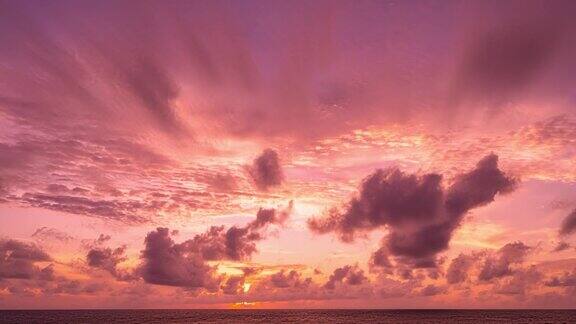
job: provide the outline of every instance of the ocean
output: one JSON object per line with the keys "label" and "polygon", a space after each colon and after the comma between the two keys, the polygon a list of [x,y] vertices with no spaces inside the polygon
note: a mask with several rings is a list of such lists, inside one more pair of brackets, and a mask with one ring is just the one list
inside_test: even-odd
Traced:
{"label": "ocean", "polygon": [[5,310],[0,312],[0,323],[150,323],[334,323],[479,323],[576,323],[576,310]]}

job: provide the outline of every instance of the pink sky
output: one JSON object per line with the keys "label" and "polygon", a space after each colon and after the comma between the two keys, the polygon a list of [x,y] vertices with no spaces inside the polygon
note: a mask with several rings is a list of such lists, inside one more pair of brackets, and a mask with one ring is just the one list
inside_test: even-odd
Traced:
{"label": "pink sky", "polygon": [[0,308],[535,308],[576,307],[576,119],[575,106],[576,4],[572,1],[88,1],[26,1],[0,1]]}

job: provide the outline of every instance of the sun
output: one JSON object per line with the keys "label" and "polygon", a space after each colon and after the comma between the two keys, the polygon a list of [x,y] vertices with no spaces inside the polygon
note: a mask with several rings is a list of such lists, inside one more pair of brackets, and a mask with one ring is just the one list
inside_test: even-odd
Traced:
{"label": "sun", "polygon": [[248,292],[252,284],[248,282],[245,282],[243,285],[243,292],[246,293]]}

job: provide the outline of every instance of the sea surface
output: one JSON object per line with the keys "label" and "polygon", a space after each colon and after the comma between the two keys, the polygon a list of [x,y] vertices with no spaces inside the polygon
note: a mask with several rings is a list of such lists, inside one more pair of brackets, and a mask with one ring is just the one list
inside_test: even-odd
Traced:
{"label": "sea surface", "polygon": [[0,323],[158,323],[364,323],[503,323],[576,323],[576,310],[31,310],[27,311],[13,310],[0,311]]}

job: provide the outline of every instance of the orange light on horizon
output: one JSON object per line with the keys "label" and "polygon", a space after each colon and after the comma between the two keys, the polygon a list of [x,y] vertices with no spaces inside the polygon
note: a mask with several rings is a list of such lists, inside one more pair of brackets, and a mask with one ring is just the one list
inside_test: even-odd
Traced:
{"label": "orange light on horizon", "polygon": [[258,302],[248,302],[242,301],[244,302],[237,302],[230,305],[231,308],[241,308],[250,307],[254,307],[258,305]]}

